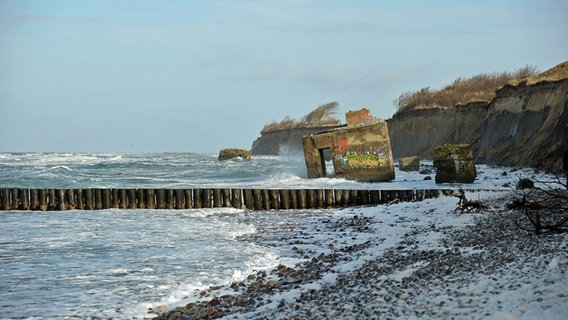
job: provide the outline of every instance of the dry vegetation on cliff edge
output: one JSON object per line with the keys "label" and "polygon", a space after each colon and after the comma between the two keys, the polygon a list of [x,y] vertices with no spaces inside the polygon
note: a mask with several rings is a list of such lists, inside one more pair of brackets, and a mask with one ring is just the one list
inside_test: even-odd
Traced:
{"label": "dry vegetation on cliff edge", "polygon": [[512,72],[487,73],[476,75],[469,78],[458,78],[451,84],[439,90],[433,90],[428,87],[415,91],[409,91],[402,94],[392,102],[397,109],[397,113],[414,109],[433,108],[451,108],[457,105],[462,104],[479,101],[490,101],[495,95],[495,91],[510,81],[530,77],[538,74],[537,68],[528,65]]}
{"label": "dry vegetation on cliff edge", "polygon": [[333,116],[336,114],[339,107],[339,103],[334,101],[319,106],[304,116],[299,120],[294,119],[287,115],[281,122],[274,122],[267,125],[262,129],[261,133],[285,129],[320,126],[333,125],[337,125],[341,122]]}

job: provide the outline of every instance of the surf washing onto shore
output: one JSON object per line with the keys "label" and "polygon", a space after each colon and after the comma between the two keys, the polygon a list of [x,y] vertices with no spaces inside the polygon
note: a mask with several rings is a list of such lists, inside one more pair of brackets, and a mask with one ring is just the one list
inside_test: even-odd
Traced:
{"label": "surf washing onto shore", "polygon": [[[345,273],[361,267],[412,235],[421,248],[437,248],[440,234],[429,229],[433,223],[440,229],[453,224],[471,225],[474,218],[450,214],[457,199],[444,197],[430,202],[353,209],[254,211],[225,208],[174,210],[110,210],[87,211],[75,210],[60,212],[0,211],[0,319],[66,319],[78,318],[149,319],[164,311],[202,299],[213,291],[227,294],[231,285],[272,270],[279,265],[294,266],[318,256],[329,254],[339,247],[364,247],[368,250],[336,264],[312,283],[281,294],[279,301],[288,301],[310,290],[319,289],[333,283]],[[0,188],[276,188],[283,189],[316,188],[339,189],[411,189],[456,188],[460,185],[435,185],[432,163],[423,162],[421,172],[406,173],[396,170],[396,180],[383,183],[360,183],[335,177],[308,180],[303,156],[256,156],[250,161],[237,160],[217,161],[217,155],[188,153],[134,154],[48,153],[1,153],[0,158]],[[527,168],[499,168],[479,165],[476,182],[463,187],[487,190],[477,195],[490,198],[513,188],[520,177],[553,181],[554,178]],[[550,253],[549,261],[542,261],[551,273],[544,279],[560,285],[554,272],[565,269],[567,257]],[[239,310],[243,319],[268,317],[280,307],[268,301],[260,311]],[[424,261],[419,259],[396,274],[400,279],[422,265]],[[463,249],[465,255],[474,255],[483,250],[471,245]],[[480,287],[491,282],[490,278],[467,284]],[[507,314],[515,312],[495,306],[491,311]],[[353,303],[347,301],[345,312],[355,312]],[[545,290],[543,297],[565,298]],[[362,228],[356,228],[360,221],[367,221]],[[375,302],[381,305],[389,306],[389,301]],[[563,310],[555,307],[552,316]],[[505,294],[504,302],[514,300]]]}

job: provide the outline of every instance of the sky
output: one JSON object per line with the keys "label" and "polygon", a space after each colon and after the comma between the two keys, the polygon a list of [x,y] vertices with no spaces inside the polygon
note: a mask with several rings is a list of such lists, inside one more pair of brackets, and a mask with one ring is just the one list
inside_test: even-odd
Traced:
{"label": "sky", "polygon": [[396,112],[393,101],[403,93],[426,87],[439,89],[458,78],[493,72],[512,71],[528,65],[544,71],[568,59],[568,2],[561,0],[526,1],[522,0],[433,1],[413,0],[392,1],[352,0],[200,0],[184,1],[0,0],[0,152],[190,152],[215,153],[224,148],[250,148],[264,126],[287,116],[298,119],[321,104],[336,101],[341,105],[337,117],[343,121],[345,112],[368,107],[376,117],[389,118]]}

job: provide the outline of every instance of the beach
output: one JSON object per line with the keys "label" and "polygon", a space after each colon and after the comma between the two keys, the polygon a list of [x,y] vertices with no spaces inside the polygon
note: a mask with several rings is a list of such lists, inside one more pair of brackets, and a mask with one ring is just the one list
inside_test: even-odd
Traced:
{"label": "beach", "polygon": [[211,287],[198,293],[199,298],[185,305],[163,313],[158,319],[188,319],[211,318],[236,319],[504,319],[564,319],[568,309],[568,237],[566,233],[536,235],[518,228],[514,221],[523,221],[522,213],[506,209],[506,202],[511,199],[510,191],[470,193],[485,203],[492,211],[465,213],[456,210],[457,198],[451,196],[411,203],[398,203],[374,207],[364,207],[330,211],[329,218],[315,217],[308,223],[258,231],[254,236],[259,244],[288,247],[289,257],[301,260],[293,265],[282,264],[273,269],[256,272],[244,280],[222,287]]}

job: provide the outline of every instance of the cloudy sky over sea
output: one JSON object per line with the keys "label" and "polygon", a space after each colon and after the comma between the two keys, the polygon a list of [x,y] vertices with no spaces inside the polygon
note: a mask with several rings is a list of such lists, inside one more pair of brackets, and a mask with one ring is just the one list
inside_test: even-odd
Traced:
{"label": "cloudy sky over sea", "polygon": [[457,78],[488,72],[511,71],[529,64],[543,71],[568,59],[568,2],[557,0],[529,1],[439,1],[247,0],[145,1],[1,0],[0,8],[0,152],[22,151],[131,152],[191,151],[216,153],[219,149],[231,147],[249,148],[264,125],[288,116],[299,118],[320,104],[338,100],[342,119],[345,111],[368,107],[378,117],[389,118],[395,111],[393,102],[401,93],[426,87],[439,88]]}

